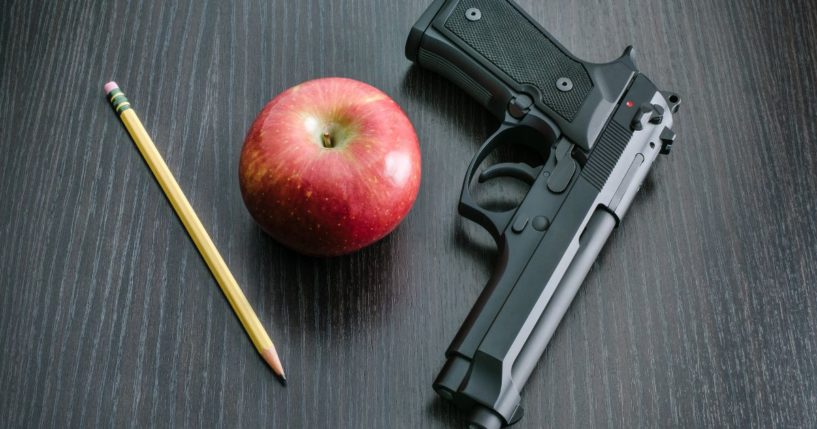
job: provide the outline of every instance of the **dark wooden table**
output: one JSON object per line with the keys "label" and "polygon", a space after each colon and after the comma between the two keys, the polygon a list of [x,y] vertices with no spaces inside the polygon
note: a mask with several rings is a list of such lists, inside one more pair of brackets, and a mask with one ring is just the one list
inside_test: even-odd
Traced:
{"label": "dark wooden table", "polygon": [[[436,75],[412,67],[402,54],[407,32],[428,1],[265,1],[169,2],[5,1],[0,14],[0,375],[0,424],[4,427],[92,427],[201,426],[301,428],[460,428],[456,410],[437,399],[429,385],[443,362],[443,352],[487,280],[495,254],[487,234],[455,213],[461,179],[471,155],[498,123],[462,91]],[[535,1],[520,3],[580,58],[608,62],[634,43],[641,69],[660,86],[685,96],[673,155],[661,158],[626,219],[604,250],[523,393],[526,415],[519,427],[816,427],[817,419],[817,9],[811,1]],[[350,257],[315,259],[295,255],[262,234],[243,207],[237,180],[238,156],[247,127],[267,100],[291,85],[321,76],[349,76],[382,88],[406,109],[422,142],[424,177],[417,205],[396,232],[381,242]],[[291,384],[281,388],[255,351],[100,89],[109,78],[122,85],[283,355]]]}

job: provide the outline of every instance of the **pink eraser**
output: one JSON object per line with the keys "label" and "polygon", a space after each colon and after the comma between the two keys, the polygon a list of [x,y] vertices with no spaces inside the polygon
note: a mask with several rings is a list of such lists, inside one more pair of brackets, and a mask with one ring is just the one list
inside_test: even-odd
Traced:
{"label": "pink eraser", "polygon": [[117,83],[113,81],[106,83],[103,88],[106,95],[115,89],[119,88]]}

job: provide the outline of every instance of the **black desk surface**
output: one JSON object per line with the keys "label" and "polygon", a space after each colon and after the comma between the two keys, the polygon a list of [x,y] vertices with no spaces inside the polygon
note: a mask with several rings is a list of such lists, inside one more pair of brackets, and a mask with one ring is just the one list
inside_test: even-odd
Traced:
{"label": "black desk surface", "polygon": [[[118,427],[172,426],[398,428],[460,428],[457,412],[437,399],[429,385],[443,362],[444,350],[488,278],[495,253],[485,232],[457,216],[456,203],[466,163],[497,122],[459,89],[432,73],[412,68],[402,53],[407,32],[428,1],[267,1],[163,2],[16,1],[4,5],[0,18],[0,422],[3,426]],[[602,63],[617,57],[628,43],[637,46],[639,65],[658,85],[684,95],[674,154],[660,159],[622,226],[608,243],[523,393],[526,415],[519,427],[817,427],[817,140],[817,10],[810,1],[525,1],[521,5],[581,58]],[[383,89],[402,105],[416,126],[423,152],[424,176],[416,206],[394,235],[360,253],[336,259],[311,259],[293,254],[262,234],[241,204],[236,165],[246,129],[265,102],[282,90],[307,79],[332,75],[353,77]],[[280,350],[291,382],[281,388],[250,344],[227,303],[100,90],[110,78],[120,82]]]}

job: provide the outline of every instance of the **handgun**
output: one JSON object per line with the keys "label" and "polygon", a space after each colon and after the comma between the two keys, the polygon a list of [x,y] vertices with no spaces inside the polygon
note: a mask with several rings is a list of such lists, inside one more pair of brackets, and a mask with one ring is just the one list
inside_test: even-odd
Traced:
{"label": "handgun", "polygon": [[[454,82],[502,122],[499,127],[482,145],[467,168],[458,208],[460,214],[484,227],[496,241],[499,257],[491,278],[447,350],[445,364],[432,385],[437,393],[460,408],[471,428],[493,429],[515,424],[522,416],[521,391],[611,232],[623,218],[658,154],[669,154],[676,137],[671,127],[681,101],[677,94],[660,90],[637,70],[631,45],[618,59],[606,64],[588,63],[575,57],[514,2],[506,0],[435,0],[410,30],[405,50],[408,59]],[[508,176],[530,186],[523,200],[511,210],[490,210],[480,205],[472,192],[475,177],[480,182]],[[521,145],[539,154],[544,163],[534,166],[524,162],[498,162],[486,168],[480,167],[489,155],[502,145]]]}

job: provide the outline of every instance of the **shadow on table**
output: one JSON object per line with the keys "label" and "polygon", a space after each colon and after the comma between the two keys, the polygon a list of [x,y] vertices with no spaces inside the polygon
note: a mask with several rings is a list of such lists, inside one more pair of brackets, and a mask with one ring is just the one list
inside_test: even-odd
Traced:
{"label": "shadow on table", "polygon": [[[421,105],[423,111],[448,124],[462,124],[460,144],[469,146],[465,151],[472,157],[480,146],[499,126],[499,121],[494,118],[481,106],[456,85],[437,74],[413,64],[405,73],[400,89],[401,96]],[[495,244],[488,234],[481,231],[479,226],[457,215],[456,226],[451,235],[455,247],[472,258],[474,264],[482,264],[494,257],[496,252]],[[456,186],[460,185],[466,172],[464,169],[456,175]],[[457,199],[449,201],[454,207],[457,203]],[[468,124],[464,124],[464,118],[473,118],[467,120]],[[468,159],[463,159],[463,164],[467,163]],[[463,152],[461,147],[456,152]]]}
{"label": "shadow on table", "polygon": [[264,300],[275,323],[287,326],[296,331],[304,330],[315,333],[330,332],[366,332],[379,326],[390,313],[390,306],[399,300],[400,287],[390,284],[399,278],[392,265],[392,234],[376,243],[353,254],[329,258],[313,257],[301,255],[285,247],[266,234],[257,225],[248,222],[247,233],[250,253],[254,260],[248,274],[252,282],[268,286],[262,293],[269,293],[273,298]]}
{"label": "shadow on table", "polygon": [[435,394],[432,400],[428,401],[426,409],[427,413],[431,415],[433,419],[443,427],[460,428],[465,426],[462,413],[451,403],[444,400]]}
{"label": "shadow on table", "polygon": [[498,128],[500,121],[492,116],[486,109],[455,84],[436,73],[422,68],[413,64],[405,73],[399,91],[399,97],[421,105],[426,114],[430,112],[444,122],[450,124],[462,124],[464,116],[472,118],[462,131],[469,134],[463,135],[462,142],[471,142],[474,153],[488,136]]}

